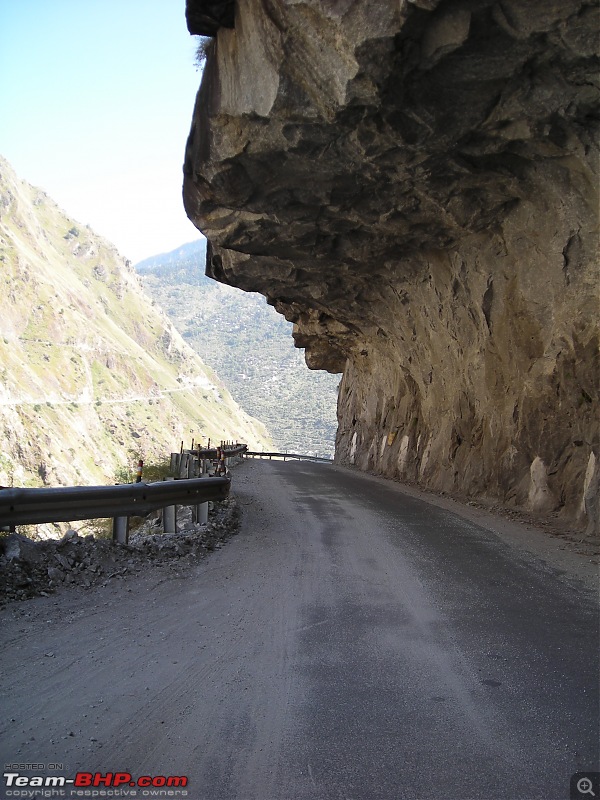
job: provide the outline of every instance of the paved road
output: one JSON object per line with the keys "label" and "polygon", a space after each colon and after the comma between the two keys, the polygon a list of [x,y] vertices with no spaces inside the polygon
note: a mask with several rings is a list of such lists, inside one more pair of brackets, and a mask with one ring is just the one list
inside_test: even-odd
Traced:
{"label": "paved road", "polygon": [[90,593],[29,601],[0,613],[7,678],[3,678],[5,720],[0,728],[2,762],[62,763],[65,771],[128,771],[135,775],[188,775],[190,800],[561,800],[569,797],[569,777],[577,770],[598,769],[598,616],[594,593],[583,581],[536,558],[500,535],[402,492],[395,484],[326,465],[255,461],[235,472],[236,492],[245,513],[242,532],[181,580],[150,574]]}

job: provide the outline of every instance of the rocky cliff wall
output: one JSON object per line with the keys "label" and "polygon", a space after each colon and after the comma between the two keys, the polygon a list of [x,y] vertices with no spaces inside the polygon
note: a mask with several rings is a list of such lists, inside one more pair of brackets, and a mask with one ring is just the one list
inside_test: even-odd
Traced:
{"label": "rocky cliff wall", "polygon": [[187,0],[190,32],[214,36],[198,97],[185,158],[184,200],[188,215],[210,239],[206,272],[218,280],[261,293],[296,326],[294,336],[310,367],[343,373],[338,410],[337,460],[459,495],[486,497],[542,513],[553,511],[592,530],[597,523],[598,466],[597,55],[597,5],[579,0],[472,0],[331,0],[242,0],[236,3]]}

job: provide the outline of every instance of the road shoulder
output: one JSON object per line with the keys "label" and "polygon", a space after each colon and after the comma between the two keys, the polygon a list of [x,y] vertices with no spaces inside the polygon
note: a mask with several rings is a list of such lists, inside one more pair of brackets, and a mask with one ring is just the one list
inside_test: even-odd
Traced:
{"label": "road shoulder", "polygon": [[577,531],[561,530],[554,526],[528,518],[523,514],[496,506],[490,509],[474,501],[464,502],[387,478],[336,464],[332,468],[355,476],[359,475],[406,495],[450,512],[496,535],[509,546],[519,549],[540,560],[556,571],[568,577],[581,581],[585,588],[599,594],[599,551],[597,542],[577,538]]}

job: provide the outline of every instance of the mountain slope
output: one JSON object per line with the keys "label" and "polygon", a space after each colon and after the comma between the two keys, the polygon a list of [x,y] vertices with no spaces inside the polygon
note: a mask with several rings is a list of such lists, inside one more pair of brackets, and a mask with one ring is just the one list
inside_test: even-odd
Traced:
{"label": "mountain slope", "polygon": [[186,344],[162,312],[144,293],[133,269],[108,242],[68,217],[45,193],[18,179],[6,161],[0,158],[0,294],[2,301],[0,324],[0,485],[57,485],[111,482],[116,468],[136,458],[163,458],[184,439],[239,439],[257,447],[271,445],[265,427],[240,409],[218,378]]}
{"label": "mountain slope", "polygon": [[204,275],[206,240],[200,240],[136,264],[146,290],[166,312],[184,338],[204,360],[214,368],[243,407],[266,423],[280,449],[332,457],[337,424],[336,411],[338,377],[321,371],[317,372],[306,368],[303,352],[294,347],[289,323],[269,305],[261,294],[244,292],[217,282]]}

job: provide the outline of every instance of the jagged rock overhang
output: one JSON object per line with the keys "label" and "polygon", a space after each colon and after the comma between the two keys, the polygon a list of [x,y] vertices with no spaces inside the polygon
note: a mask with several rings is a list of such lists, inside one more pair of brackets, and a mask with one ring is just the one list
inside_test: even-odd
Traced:
{"label": "jagged rock overhang", "polygon": [[209,37],[215,36],[220,28],[234,28],[234,11],[235,5],[234,0],[203,0],[203,2],[186,3],[186,22],[190,34]]}
{"label": "jagged rock overhang", "polygon": [[579,508],[595,474],[591,457],[597,458],[595,347],[597,210],[597,7],[583,2],[348,2],[332,5],[251,0],[238,5],[234,30],[221,30],[205,73],[186,154],[185,200],[188,213],[213,243],[207,271],[220,280],[262,293],[296,325],[295,338],[311,366],[346,371],[338,453],[366,468],[412,477],[442,488],[472,487],[537,507]]}
{"label": "jagged rock overhang", "polygon": [[[587,136],[587,122],[595,104],[591,88],[580,81],[582,66],[594,53],[592,10],[577,3],[531,3],[525,15],[518,3],[426,3],[422,9],[411,3],[374,4],[396,10],[370,31],[369,26],[346,23],[347,15],[316,17],[319,4],[250,3],[238,8],[238,31],[224,31],[206,70],[186,160],[186,200],[192,219],[196,219],[213,244],[213,255],[228,249],[230,258],[208,263],[217,278],[265,293],[273,301],[300,303],[348,323],[347,303],[349,284],[353,282],[366,310],[373,273],[384,277],[415,268],[414,259],[425,250],[448,250],[467,233],[499,228],[504,217],[533,189],[530,178],[541,160],[563,157],[568,126]],[[298,8],[310,10],[315,31],[324,38],[326,54],[309,66],[301,49],[316,49],[310,37],[299,29],[304,16],[297,10],[291,23],[284,14]],[[189,1],[188,16],[216,13],[223,5]],[[245,65],[240,58],[254,49],[256,64]],[[346,3],[348,10],[370,4]],[[343,33],[348,37],[342,48],[337,40]],[[569,125],[565,122],[564,107],[569,107]]]}

